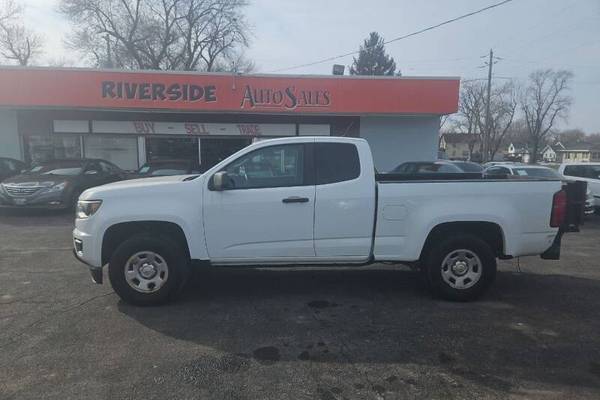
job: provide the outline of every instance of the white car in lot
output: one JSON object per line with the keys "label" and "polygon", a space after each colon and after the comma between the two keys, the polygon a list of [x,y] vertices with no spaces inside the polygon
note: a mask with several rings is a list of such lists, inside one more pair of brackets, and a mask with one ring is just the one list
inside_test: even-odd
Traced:
{"label": "white car in lot", "polygon": [[587,182],[589,188],[593,197],[596,211],[600,210],[600,163],[564,163],[559,166],[558,171],[567,179],[583,181]]}
{"label": "white car in lot", "polygon": [[547,167],[536,165],[532,165],[517,163],[508,163],[506,164],[493,165],[484,169],[484,175],[489,178],[497,176],[509,176],[523,178],[552,179],[564,179],[557,171]]}
{"label": "white car in lot", "polygon": [[298,137],[260,141],[244,148],[201,175],[173,176],[124,181],[87,190],[80,196],[73,238],[75,256],[89,266],[95,283],[102,283],[102,267],[108,264],[108,276],[115,291],[125,301],[140,305],[161,304],[172,298],[185,283],[191,266],[206,267],[332,264],[349,266],[383,262],[405,264],[420,268],[434,293],[451,300],[471,300],[482,294],[495,278],[496,259],[538,254],[545,259],[559,259],[562,233],[576,227],[581,210],[575,209],[578,183],[564,185],[560,179],[484,180],[479,173],[460,180],[448,180],[449,174],[376,174],[369,145],[364,139],[329,137]]}
{"label": "white car in lot", "polygon": [[[503,176],[507,177],[520,178],[535,177],[541,179],[557,179],[570,180],[575,181],[584,179],[568,179],[571,177],[565,176],[551,168],[543,166],[518,163],[505,163],[501,164],[496,164],[489,167],[484,170],[484,176],[487,178],[491,178]],[[591,189],[588,182],[587,186],[586,197],[584,208],[584,214],[589,215],[593,214],[595,210],[595,200]]]}

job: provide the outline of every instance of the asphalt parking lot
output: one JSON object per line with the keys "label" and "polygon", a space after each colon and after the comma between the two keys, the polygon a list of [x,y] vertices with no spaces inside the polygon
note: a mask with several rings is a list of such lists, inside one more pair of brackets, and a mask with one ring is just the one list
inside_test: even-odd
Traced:
{"label": "asphalt parking lot", "polygon": [[420,284],[417,274],[404,268],[381,266],[359,268],[279,269],[221,269],[198,273],[179,302],[158,308],[136,308],[122,303],[108,285],[92,285],[87,270],[71,256],[72,215],[37,212],[33,214],[0,213],[0,399],[400,399],[408,398],[437,399],[525,398],[529,399],[600,398],[600,216],[589,220],[581,233],[568,235],[563,243],[563,258],[559,263],[532,258],[502,262],[496,284],[482,300],[472,303],[451,303],[432,299]]}

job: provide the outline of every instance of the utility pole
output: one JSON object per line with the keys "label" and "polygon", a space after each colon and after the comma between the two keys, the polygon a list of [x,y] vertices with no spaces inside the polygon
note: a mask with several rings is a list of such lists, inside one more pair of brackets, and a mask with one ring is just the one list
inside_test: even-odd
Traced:
{"label": "utility pole", "polygon": [[489,153],[488,149],[489,145],[490,129],[490,112],[491,90],[492,77],[493,55],[493,51],[491,48],[489,53],[488,70],[488,75],[486,107],[485,133],[484,144],[484,158],[488,158],[487,157]]}
{"label": "utility pole", "polygon": [[[485,130],[482,136],[482,158],[485,162],[489,154],[489,150],[491,130],[491,112],[490,108],[491,100],[491,95],[492,73],[493,65],[502,59],[498,57],[494,57],[493,50],[494,49],[490,49],[489,53],[489,58],[487,62],[485,62],[483,67],[488,66],[488,78],[487,87],[485,117]],[[487,58],[488,56],[482,56],[482,58]]]}

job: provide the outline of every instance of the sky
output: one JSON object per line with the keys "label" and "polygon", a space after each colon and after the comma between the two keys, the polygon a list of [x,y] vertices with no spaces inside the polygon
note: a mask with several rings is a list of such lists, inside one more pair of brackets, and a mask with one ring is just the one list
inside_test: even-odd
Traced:
{"label": "sky", "polygon": [[[560,128],[579,128],[589,133],[600,132],[600,4],[600,0],[514,0],[505,5],[413,37],[388,44],[386,48],[404,76],[456,76],[466,79],[486,78],[487,70],[481,67],[490,49],[501,59],[494,66],[494,77],[499,83],[511,77],[524,82],[533,70],[541,68],[568,69],[574,73],[571,94],[574,100],[568,121],[561,122]],[[301,0],[251,0],[245,12],[252,31],[250,45],[246,52],[247,57],[256,63],[258,73],[267,73],[355,51],[371,31],[378,31],[387,41],[495,3],[500,0]],[[70,26],[57,11],[57,0],[20,0],[26,7],[26,24],[44,37],[45,50],[40,63],[63,61],[77,65],[77,57],[64,47],[64,38],[69,32]],[[330,74],[333,62],[278,72],[289,74]],[[334,62],[348,66],[353,62],[350,55]]]}

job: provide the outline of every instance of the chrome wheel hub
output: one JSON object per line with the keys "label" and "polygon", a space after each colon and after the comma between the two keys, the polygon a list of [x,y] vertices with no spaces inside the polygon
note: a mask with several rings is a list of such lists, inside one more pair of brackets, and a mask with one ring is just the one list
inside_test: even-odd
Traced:
{"label": "chrome wheel hub", "polygon": [[156,275],[157,271],[156,267],[154,265],[145,263],[141,266],[139,271],[142,277],[146,279],[150,279]]}
{"label": "chrome wheel hub", "polygon": [[133,255],[127,260],[124,271],[126,280],[130,287],[139,292],[144,293],[152,293],[157,291],[164,285],[168,278],[168,265],[162,256],[152,251],[142,251]]}
{"label": "chrome wheel hub", "polygon": [[468,270],[468,265],[466,262],[462,261],[456,261],[451,267],[454,274],[458,276],[464,275]]}
{"label": "chrome wheel hub", "polygon": [[481,279],[482,271],[482,263],[478,256],[470,250],[466,249],[460,249],[450,252],[444,259],[441,266],[442,278],[450,287],[457,289],[467,289],[475,285]]}

